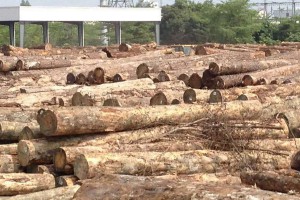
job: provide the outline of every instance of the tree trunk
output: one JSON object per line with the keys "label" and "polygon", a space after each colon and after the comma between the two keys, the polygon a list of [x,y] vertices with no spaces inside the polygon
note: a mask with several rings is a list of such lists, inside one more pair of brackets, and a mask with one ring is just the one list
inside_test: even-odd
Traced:
{"label": "tree trunk", "polygon": [[233,75],[228,75],[218,76],[212,79],[211,81],[212,81],[211,85],[208,86],[208,88],[213,89],[223,89],[233,87],[237,87],[242,86],[242,80],[244,76],[243,74],[235,74]]}
{"label": "tree trunk", "polygon": [[10,144],[4,144],[0,145],[0,154],[6,154],[13,155],[17,155],[17,143],[14,143]]}
{"label": "tree trunk", "polygon": [[45,136],[40,132],[40,128],[39,126],[35,127],[31,127],[31,128],[27,126],[25,126],[19,134],[19,138],[17,139],[22,140],[27,140],[41,138]]}
{"label": "tree trunk", "polygon": [[105,153],[110,152],[135,152],[142,151],[140,152],[154,151],[163,152],[167,150],[170,151],[179,151],[198,150],[204,148],[204,143],[196,141],[179,141],[175,142],[160,142],[141,144],[128,144],[116,145],[106,144],[94,146],[79,146],[61,147],[56,150],[54,156],[53,155],[54,164],[56,171],[59,172],[64,170],[66,165],[69,165],[73,166],[75,160],[78,155],[83,154]]}
{"label": "tree trunk", "polygon": [[15,107],[8,107],[4,109],[2,107],[0,110],[0,121],[11,121],[23,123],[30,123],[36,119],[38,109],[36,108],[31,109],[33,108],[23,110],[23,108]]}
{"label": "tree trunk", "polygon": [[78,180],[78,178],[76,176],[72,175],[69,175],[65,176],[60,176],[56,178],[56,183],[57,187],[67,186],[71,186],[75,185]]}
{"label": "tree trunk", "polygon": [[291,133],[290,134],[291,137],[300,137],[300,135],[298,129],[300,126],[300,119],[299,114],[300,114],[299,110],[300,106],[299,104],[299,108],[292,108],[287,110],[280,113],[278,113],[277,117],[283,119],[284,119],[288,126]]}
{"label": "tree trunk", "polygon": [[5,196],[10,196],[20,194],[25,194],[54,188],[55,186],[55,180],[53,176],[54,175],[46,174],[34,174],[14,173],[2,174],[4,173],[0,174],[0,195]]}
{"label": "tree trunk", "polygon": [[189,78],[188,82],[188,86],[192,88],[199,89],[202,87],[202,80],[198,73],[193,73]]}
{"label": "tree trunk", "polygon": [[78,190],[81,187],[78,185],[74,185],[72,186],[62,187],[51,189],[46,190],[23,195],[19,195],[11,197],[11,200],[13,199],[14,200],[42,200],[40,199],[47,200],[72,200],[74,195]]}
{"label": "tree trunk", "polygon": [[16,70],[16,60],[15,62],[13,61],[4,61],[0,60],[0,71],[2,72],[6,72]]}
{"label": "tree trunk", "polygon": [[247,86],[249,85],[253,85],[257,84],[260,79],[263,78],[269,80],[278,76],[289,75],[299,72],[300,66],[299,64],[293,64],[295,65],[291,65],[275,68],[277,69],[271,69],[254,72],[244,75],[243,79],[242,77],[243,83],[243,84]]}
{"label": "tree trunk", "polygon": [[148,142],[156,140],[162,137],[167,133],[175,128],[171,126],[159,126],[157,127],[139,130],[122,132],[110,134],[94,135],[86,135],[74,137],[48,138],[49,139],[24,140],[20,141],[18,145],[18,157],[19,161],[22,166],[27,166],[31,164],[51,164],[53,161],[53,154],[57,148],[61,147],[70,146],[98,146],[103,145],[108,143],[112,145],[134,143],[146,141]]}
{"label": "tree trunk", "polygon": [[22,132],[23,128],[27,126],[32,128],[33,129],[39,129],[39,124],[36,122],[24,123],[12,121],[2,121],[0,124],[0,142],[1,140],[12,141],[18,141],[19,139],[20,133]]}
{"label": "tree trunk", "polygon": [[71,61],[67,60],[62,60],[46,59],[42,59],[37,61],[27,60],[18,60],[16,64],[17,71],[18,70],[33,70],[46,69],[59,68],[70,67],[71,65]]}
{"label": "tree trunk", "polygon": [[22,171],[16,155],[9,155],[5,154],[1,155],[0,153],[0,173],[15,173],[20,172]]}
{"label": "tree trunk", "polygon": [[[206,173],[215,173],[222,169],[223,170],[227,170],[234,171],[247,168],[259,168],[257,169],[276,168],[280,169],[288,167],[288,156],[277,156],[261,152],[227,152],[200,150],[193,151],[171,152],[134,152],[112,153],[88,154],[82,154],[77,157],[74,163],[74,174],[80,179],[85,179],[94,177],[96,174],[111,173],[119,174],[142,175],[146,176],[153,175],[159,175],[173,173],[179,174]],[[277,161],[276,165],[273,164]]]}
{"label": "tree trunk", "polygon": [[294,174],[295,176],[282,175],[280,172],[269,171],[266,171],[262,172],[242,172],[240,176],[241,178],[242,183],[250,185],[255,185],[260,188],[264,190],[268,190],[272,191],[277,192],[287,193],[291,191],[300,192],[300,177],[296,171]]}
{"label": "tree trunk", "polygon": [[238,60],[234,61],[226,62],[219,62],[221,63],[216,62],[212,62],[209,64],[209,68],[210,72],[214,75],[226,75],[242,73],[250,72],[255,71],[262,70],[279,67],[281,66],[294,64],[298,63],[298,60],[270,60],[250,61],[243,61],[241,62]]}
{"label": "tree trunk", "polygon": [[[82,107],[62,108],[64,107],[52,111],[50,110],[40,113],[39,118],[39,122],[42,133],[47,136],[54,136],[71,135],[92,133],[105,132],[110,132],[128,130],[138,129],[165,124],[170,124],[177,125],[177,124],[190,122],[201,118],[210,117],[216,118],[221,117],[228,119],[257,119],[261,115],[262,107],[259,101],[235,101],[222,104],[210,105],[178,105],[164,106],[144,107],[134,108],[102,107],[104,108],[86,107],[83,111]],[[88,121],[82,121],[82,119],[87,119]]]}

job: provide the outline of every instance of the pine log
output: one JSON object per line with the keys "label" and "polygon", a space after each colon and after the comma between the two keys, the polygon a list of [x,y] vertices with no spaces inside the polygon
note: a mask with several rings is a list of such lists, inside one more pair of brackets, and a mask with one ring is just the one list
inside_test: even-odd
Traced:
{"label": "pine log", "polygon": [[180,80],[171,80],[171,81],[155,83],[156,88],[154,89],[159,90],[165,91],[170,89],[173,90],[184,90],[189,88],[185,85],[184,81]]}
{"label": "pine log", "polygon": [[258,80],[262,78],[268,79],[269,80],[277,76],[288,75],[294,74],[299,72],[300,66],[299,64],[293,64],[295,65],[291,65],[280,67],[273,69],[264,70],[256,72],[253,72],[246,75],[242,78],[244,86],[245,85],[253,85],[257,84]]}
{"label": "pine log", "polygon": [[56,186],[59,187],[67,186],[71,186],[75,185],[78,180],[78,178],[76,176],[72,175],[68,175],[64,176],[60,176],[56,178]]}
{"label": "pine log", "polygon": [[68,73],[66,77],[66,85],[70,85],[75,84],[76,78],[74,74],[72,73]]}
{"label": "pine log", "polygon": [[143,63],[139,65],[136,70],[136,74],[138,79],[142,78],[144,75],[144,74],[148,74],[149,72],[149,68],[147,64],[145,63]]}
{"label": "pine log", "polygon": [[118,73],[114,75],[113,78],[113,82],[119,82],[123,81],[128,80],[129,76],[128,72],[127,74],[120,73]]}
{"label": "pine log", "polygon": [[10,61],[4,61],[0,60],[0,71],[2,72],[6,72],[16,70],[16,62]]}
{"label": "pine log", "polygon": [[222,95],[220,91],[215,89],[216,90],[213,90],[210,94],[208,102],[208,103],[212,104],[210,103],[222,103],[223,101]]}
{"label": "pine log", "polygon": [[29,123],[34,120],[36,119],[36,112],[39,110],[37,108],[23,110],[23,108],[15,107],[8,107],[4,109],[0,109],[0,121],[12,121],[24,123]]}
{"label": "pine log", "polygon": [[182,95],[178,92],[180,91],[166,90],[168,91],[160,92],[156,93],[150,100],[150,104],[151,106],[156,105],[165,105],[174,104],[174,102],[181,102],[182,100]]}
{"label": "pine log", "polygon": [[55,186],[55,180],[53,176],[54,175],[46,174],[48,173],[42,174],[34,174],[14,173],[10,173],[6,174],[2,173],[1,175],[0,173],[0,195],[5,196],[10,196],[20,194],[25,194],[54,188]]}
{"label": "pine log", "polygon": [[192,88],[200,89],[202,86],[202,80],[198,73],[193,73],[189,78],[188,82],[188,86]]}
{"label": "pine log", "polygon": [[[288,167],[287,160],[290,158],[282,155],[278,156],[260,152],[239,152],[238,159],[236,153],[201,150],[194,150],[196,151],[166,152],[128,152],[118,153],[82,154],[77,157],[74,163],[74,174],[80,179],[84,179],[91,178],[98,174],[108,173],[138,175],[160,175],[168,173],[184,174],[201,173],[199,172],[208,173],[214,173],[223,170],[228,170],[228,166],[232,172],[238,169],[252,167],[261,169],[272,168],[276,168],[280,169]],[[274,166],[274,161],[278,162]]]}
{"label": "pine log", "polygon": [[21,132],[25,126],[32,127],[32,129],[39,129],[39,126],[37,122],[24,123],[12,121],[2,121],[0,124],[0,140],[13,141],[17,141],[19,138]]}
{"label": "pine log", "polygon": [[14,143],[10,144],[4,144],[0,145],[0,154],[6,154],[13,155],[17,155],[17,143]]}
{"label": "pine log", "polygon": [[270,171],[258,172],[254,172],[248,171],[250,172],[242,172],[240,176],[241,178],[242,183],[250,185],[255,185],[260,188],[264,190],[268,190],[278,192],[287,193],[291,191],[299,192],[300,191],[299,186],[300,188],[300,181],[298,173],[295,173],[295,178],[294,176],[282,175],[279,170],[279,172]]}
{"label": "pine log", "polygon": [[71,65],[71,61],[67,60],[61,60],[47,59],[44,59],[36,61],[26,60],[18,60],[16,64],[17,71],[18,70],[33,70],[46,69],[59,68],[70,67]]}
{"label": "pine log", "polygon": [[184,85],[188,86],[189,77],[190,76],[184,73],[182,74],[180,74],[177,79],[180,80],[181,80],[186,84]]}
{"label": "pine log", "polygon": [[215,54],[220,52],[220,50],[212,48],[206,47],[202,45],[198,45],[195,49],[195,55],[208,55]]}
{"label": "pine log", "polygon": [[228,75],[218,76],[212,79],[211,85],[206,86],[211,89],[223,89],[227,88],[234,87],[242,86],[242,80],[244,76],[243,74],[236,74],[232,75]]}
{"label": "pine log", "polygon": [[157,77],[157,78],[159,81],[160,82],[164,82],[172,80],[173,78],[168,74],[164,71],[162,71],[164,70],[160,71]]}
{"label": "pine log", "polygon": [[39,126],[35,127],[31,127],[25,126],[19,134],[19,135],[18,139],[21,140],[26,140],[35,139],[43,137],[43,134],[41,134],[40,129],[40,127]]}
{"label": "pine log", "polygon": [[255,71],[262,70],[279,67],[281,66],[294,64],[298,63],[298,60],[284,60],[280,59],[282,60],[269,60],[251,61],[253,62],[245,61],[240,62],[238,61],[231,61],[233,60],[224,63],[224,62],[220,63],[216,62],[212,62],[209,64],[209,68],[210,72],[214,75],[225,75],[243,73]]}
{"label": "pine log", "polygon": [[14,173],[21,172],[20,163],[19,165],[18,159],[16,155],[0,154],[0,173]]}
{"label": "pine log", "polygon": [[[183,175],[175,176],[174,175],[150,177],[137,176],[115,175],[103,175],[93,179],[85,181],[81,187],[74,196],[74,200],[80,200],[93,199],[97,197],[100,199],[130,199],[134,200],[143,199],[152,200],[163,199],[168,200],[191,199],[219,199],[217,200],[226,199],[256,199],[297,200],[300,198],[296,195],[280,194],[268,191],[264,191],[253,187],[244,187],[235,177],[225,176],[229,178],[223,178],[219,176],[207,174],[197,174],[193,176],[187,176]],[[132,191],[129,194],[128,191]]]}
{"label": "pine log", "polygon": [[99,67],[96,67],[93,72],[93,76],[94,84],[100,84],[104,83],[105,72],[103,68]]}
{"label": "pine log", "polygon": [[61,147],[56,150],[53,158],[55,169],[58,173],[64,171],[66,165],[74,166],[75,158],[81,154],[93,154],[97,153],[118,152],[133,152],[144,151],[142,152],[153,151],[163,152],[167,150],[170,151],[178,151],[197,150],[201,149],[205,146],[203,142],[193,141],[179,141],[175,142],[161,142],[141,144],[130,144],[116,145],[106,144],[98,146],[81,146],[77,147],[75,146],[65,147]]}
{"label": "pine log", "polygon": [[211,73],[209,69],[207,69],[203,71],[202,77],[202,81],[203,87],[212,88],[213,86],[213,80],[216,76],[212,74]]}
{"label": "pine log", "polygon": [[[62,107],[52,111],[50,110],[40,113],[39,117],[39,121],[41,133],[47,136],[56,136],[81,134],[130,130],[143,128],[165,124],[171,124],[176,125],[180,123],[186,123],[207,117],[210,115],[216,118],[221,117],[228,119],[255,119],[259,117],[263,108],[259,101],[235,101],[217,105],[186,105],[182,104],[178,105],[132,108],[123,108],[113,107],[105,108],[85,107],[84,110],[80,107],[72,107],[68,108]],[[143,117],[147,115],[147,119]],[[87,119],[83,121],[82,119]]]}
{"label": "pine log", "polygon": [[283,119],[284,119],[288,126],[290,131],[290,136],[293,137],[300,137],[300,135],[298,131],[298,127],[300,127],[299,118],[299,109],[298,109],[293,108],[288,110],[284,112],[282,112],[277,114],[276,117]]}
{"label": "pine log", "polygon": [[29,194],[21,195],[17,195],[7,199],[10,200],[42,200],[40,199],[47,200],[72,200],[74,195],[78,190],[81,187],[78,185],[71,185],[73,186],[62,187],[51,189],[46,190],[38,192],[34,192]]}
{"label": "pine log", "polygon": [[51,174],[55,176],[56,174],[55,170],[54,165],[28,165],[30,166],[26,166],[26,173],[41,174],[46,173]]}
{"label": "pine log", "polygon": [[153,141],[164,136],[168,132],[174,127],[168,126],[159,126],[157,127],[133,131],[121,132],[112,134],[94,135],[86,135],[78,137],[67,137],[47,139],[25,140],[20,141],[18,145],[18,157],[19,161],[22,166],[27,166],[31,164],[51,164],[53,161],[53,154],[57,148],[61,147],[70,146],[96,146],[103,145],[108,143],[112,145],[115,144],[125,144],[146,141]]}

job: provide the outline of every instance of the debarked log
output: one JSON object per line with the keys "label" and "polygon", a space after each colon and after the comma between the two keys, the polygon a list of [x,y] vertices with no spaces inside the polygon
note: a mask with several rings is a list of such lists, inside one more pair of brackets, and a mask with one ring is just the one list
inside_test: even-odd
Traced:
{"label": "debarked log", "polygon": [[129,108],[111,107],[105,107],[101,108],[95,107],[76,107],[64,108],[62,107],[52,111],[48,110],[40,113],[38,117],[41,131],[45,136],[52,136],[71,135],[104,132],[109,132],[131,130],[145,128],[164,124],[177,125],[177,124],[191,122],[203,118],[209,117],[232,120],[237,119],[257,119],[261,115],[262,107],[261,102],[254,100],[252,101],[235,101],[226,103],[210,105],[212,104],[192,105],[183,104],[166,106],[140,107]]}
{"label": "debarked log", "polygon": [[8,174],[1,173],[0,176],[0,195],[5,196],[10,196],[20,194],[25,194],[54,188],[55,186],[55,181],[54,176],[46,173],[44,174],[36,174],[14,173],[6,173]]}

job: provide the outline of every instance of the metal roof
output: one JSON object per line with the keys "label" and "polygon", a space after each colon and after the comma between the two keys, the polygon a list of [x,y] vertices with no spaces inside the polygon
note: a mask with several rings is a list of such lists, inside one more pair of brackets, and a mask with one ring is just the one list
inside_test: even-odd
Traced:
{"label": "metal roof", "polygon": [[32,22],[47,21],[63,21],[67,22],[78,21],[106,21],[110,22],[117,21],[132,21],[153,22],[157,22],[161,21],[161,8],[124,8],[102,7],[74,7],[38,6],[19,6],[17,7],[0,7],[0,21],[28,21]]}

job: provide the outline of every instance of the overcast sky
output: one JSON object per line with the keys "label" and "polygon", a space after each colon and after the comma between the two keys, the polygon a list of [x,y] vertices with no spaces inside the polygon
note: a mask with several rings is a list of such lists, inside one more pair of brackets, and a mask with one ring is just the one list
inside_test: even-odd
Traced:
{"label": "overcast sky", "polygon": [[[30,4],[34,6],[89,6],[97,6],[100,4],[100,0],[29,0]],[[21,0],[0,0],[0,7],[7,6],[17,6],[20,4]],[[163,4],[164,5],[169,4],[169,5],[174,3],[175,0],[162,0]],[[276,2],[290,2],[293,0],[276,0]],[[263,2],[263,0],[250,0],[250,2]],[[225,1],[227,0],[214,0],[212,1],[217,2]],[[194,0],[197,2],[202,2],[205,0]],[[267,0],[267,2],[271,2],[274,0]],[[275,10],[277,6],[274,6],[274,8]],[[139,0],[133,0],[135,2]],[[299,5],[298,3],[297,7],[297,9]],[[157,0],[155,1],[159,1],[161,0]]]}

